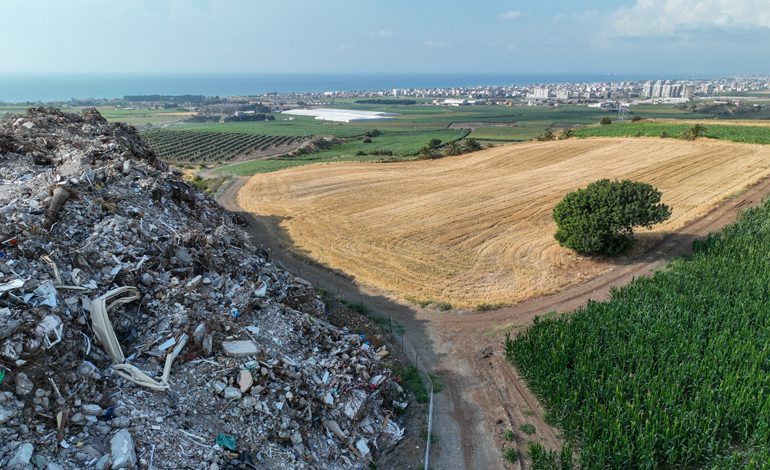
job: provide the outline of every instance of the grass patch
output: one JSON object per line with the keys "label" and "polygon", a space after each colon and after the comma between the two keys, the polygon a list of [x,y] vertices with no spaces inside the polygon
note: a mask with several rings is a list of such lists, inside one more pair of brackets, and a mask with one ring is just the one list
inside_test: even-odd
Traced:
{"label": "grass patch", "polygon": [[536,431],[536,430],[535,426],[530,423],[525,423],[520,426],[519,429],[523,432],[528,435],[533,435]]}
{"label": "grass patch", "polygon": [[413,297],[407,296],[405,299],[409,302],[421,308],[425,308],[429,305],[433,303],[433,301],[431,300],[425,300],[417,299]]}
{"label": "grass patch", "polygon": [[382,331],[399,334],[404,334],[405,328],[403,324],[389,316],[373,311],[361,301],[353,303],[348,302],[343,299],[339,301],[349,309],[361,315],[362,315],[376,323]]}
{"label": "grass patch", "polygon": [[502,449],[502,455],[505,460],[509,462],[514,463],[518,461],[518,454],[514,448],[506,447]]}
{"label": "grass patch", "polygon": [[505,305],[501,303],[480,303],[476,305],[475,310],[478,311],[487,311],[496,310],[503,307]]}
{"label": "grass patch", "polygon": [[409,364],[401,369],[396,371],[396,373],[402,380],[401,384],[409,393],[413,395],[418,403],[428,403],[430,398],[429,391],[425,389],[418,369],[413,365]]}
{"label": "grass patch", "polygon": [[503,433],[503,439],[506,441],[510,441],[508,442],[514,441],[515,437],[515,434],[511,429],[507,430]]}
{"label": "grass patch", "polygon": [[188,184],[189,183],[199,189],[210,195],[212,195],[218,191],[230,178],[225,176],[221,177],[207,178],[203,178],[199,175],[195,175],[193,178],[188,180]]}
{"label": "grass patch", "polygon": [[452,309],[453,307],[451,303],[442,301],[443,302],[437,302],[435,305],[436,309],[440,311],[447,311]]}

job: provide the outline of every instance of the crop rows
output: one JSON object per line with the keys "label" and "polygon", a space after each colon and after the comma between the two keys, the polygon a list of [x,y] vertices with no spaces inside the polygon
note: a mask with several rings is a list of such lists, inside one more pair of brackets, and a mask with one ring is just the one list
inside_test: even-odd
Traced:
{"label": "crop rows", "polygon": [[569,440],[579,445],[582,468],[766,468],[770,459],[770,274],[770,200],[761,207],[743,213],[739,221],[719,235],[695,244],[696,252],[691,258],[678,260],[651,278],[641,278],[615,292],[609,302],[591,303],[569,315],[537,321],[528,331],[506,342],[506,351]]}
{"label": "crop rows", "polygon": [[[693,126],[693,124],[672,123],[668,122],[648,122],[614,123],[610,125],[587,127],[575,130],[575,136],[580,137],[661,137],[677,138]],[[763,126],[717,124],[713,121],[703,121],[702,123],[705,127],[704,137],[735,142],[759,144],[770,144],[770,128]]]}
{"label": "crop rows", "polygon": [[253,135],[248,134],[154,129],[142,133],[141,137],[156,154],[163,160],[189,162],[229,161],[239,156],[254,152],[264,152],[271,148],[286,146],[301,140],[301,137],[283,136]]}

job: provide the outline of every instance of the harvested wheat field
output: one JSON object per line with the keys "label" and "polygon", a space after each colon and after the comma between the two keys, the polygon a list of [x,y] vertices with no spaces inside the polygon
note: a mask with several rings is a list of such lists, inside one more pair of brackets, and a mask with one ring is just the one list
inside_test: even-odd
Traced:
{"label": "harvested wheat field", "polygon": [[674,211],[670,220],[653,229],[657,232],[673,231],[712,208],[724,198],[770,174],[770,147],[705,140],[692,142],[663,139],[589,139],[513,144],[441,160],[378,164],[340,164],[314,165],[254,176],[238,194],[240,206],[258,215],[276,217],[296,248],[323,263],[351,274],[360,282],[377,286],[409,300],[448,302],[457,307],[469,307],[482,303],[511,303],[547,293],[612,268],[612,263],[579,257],[558,246],[553,237],[555,227],[550,211],[565,193],[601,178],[629,178],[657,185]]}

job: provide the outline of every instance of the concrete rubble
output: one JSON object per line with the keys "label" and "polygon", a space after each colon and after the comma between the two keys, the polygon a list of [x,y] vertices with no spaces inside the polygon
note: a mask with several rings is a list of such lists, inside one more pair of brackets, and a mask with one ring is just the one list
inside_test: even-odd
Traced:
{"label": "concrete rubble", "polygon": [[[211,199],[187,184],[149,151],[130,126],[107,123],[94,109],[77,115],[36,107],[25,114],[0,121],[0,457],[0,468],[47,469],[104,468],[235,468],[338,469],[362,468],[390,449],[405,435],[393,404],[405,402],[404,392],[381,361],[388,351],[376,351],[360,335],[324,322],[324,305],[307,282],[277,268],[252,245],[236,217],[221,210]],[[233,436],[237,452],[215,444],[219,435]],[[127,296],[109,302],[103,296],[118,290]]]}

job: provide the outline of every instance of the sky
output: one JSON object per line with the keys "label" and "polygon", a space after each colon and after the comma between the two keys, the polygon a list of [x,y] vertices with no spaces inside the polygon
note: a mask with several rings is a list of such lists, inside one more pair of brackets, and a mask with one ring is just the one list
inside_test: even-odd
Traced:
{"label": "sky", "polygon": [[704,75],[769,73],[770,63],[770,0],[360,0],[0,0],[0,74],[227,73],[424,73],[583,74],[600,73]]}

